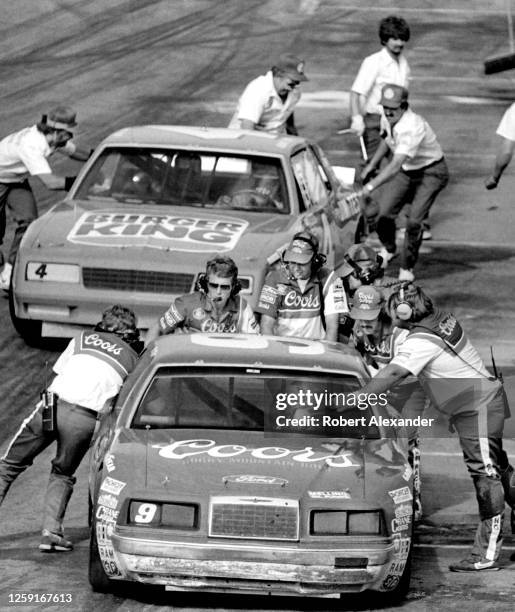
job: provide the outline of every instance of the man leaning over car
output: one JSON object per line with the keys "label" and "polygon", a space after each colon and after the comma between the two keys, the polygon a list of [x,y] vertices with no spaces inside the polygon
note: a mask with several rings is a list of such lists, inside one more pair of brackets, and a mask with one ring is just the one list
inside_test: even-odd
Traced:
{"label": "man leaning over car", "polygon": [[27,179],[31,176],[38,177],[49,190],[69,189],[75,177],[64,177],[55,175],[48,163],[47,158],[57,151],[61,152],[78,161],[88,160],[89,152],[81,149],[72,141],[73,135],[72,129],[76,127],[76,112],[68,106],[58,106],[42,117],[38,123],[7,136],[0,141],[0,244],[2,244],[6,227],[6,205],[10,208],[17,225],[6,262],[0,251],[0,263],[3,267],[0,274],[0,289],[8,291],[13,266],[22,237],[30,223],[38,216],[37,206],[32,189]]}
{"label": "man leaning over car", "polygon": [[198,289],[192,293],[177,297],[154,327],[150,328],[146,338],[149,342],[159,336],[174,332],[178,329],[188,332],[259,333],[259,328],[251,308],[245,299],[238,295],[240,288],[238,280],[238,268],[232,259],[225,256],[219,255],[207,262],[205,274],[201,275],[197,283]]}

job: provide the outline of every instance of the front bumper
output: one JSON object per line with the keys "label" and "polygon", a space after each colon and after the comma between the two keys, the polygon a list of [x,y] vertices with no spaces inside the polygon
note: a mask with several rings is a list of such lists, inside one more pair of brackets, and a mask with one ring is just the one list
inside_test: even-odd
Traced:
{"label": "front bumper", "polygon": [[393,544],[388,538],[376,539],[374,543],[357,543],[340,548],[318,548],[274,546],[236,545],[224,543],[191,543],[154,540],[130,537],[114,533],[112,540],[117,559],[124,578],[144,583],[162,585],[171,590],[192,590],[216,592],[238,592],[280,595],[335,596],[343,592],[360,592],[381,581],[394,555]]}

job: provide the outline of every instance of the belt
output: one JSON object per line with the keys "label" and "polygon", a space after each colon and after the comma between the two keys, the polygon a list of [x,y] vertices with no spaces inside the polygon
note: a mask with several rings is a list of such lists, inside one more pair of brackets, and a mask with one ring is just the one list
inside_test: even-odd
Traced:
{"label": "belt", "polygon": [[423,166],[419,168],[407,170],[403,170],[404,172],[409,173],[414,173],[424,171],[444,161],[444,157],[442,156],[441,158],[425,166]]}

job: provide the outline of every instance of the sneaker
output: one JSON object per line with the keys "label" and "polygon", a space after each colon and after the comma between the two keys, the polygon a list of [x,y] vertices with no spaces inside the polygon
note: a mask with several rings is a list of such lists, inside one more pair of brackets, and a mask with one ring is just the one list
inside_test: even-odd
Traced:
{"label": "sneaker", "polygon": [[455,572],[468,572],[491,571],[497,571],[501,569],[499,564],[494,561],[482,561],[474,556],[470,556],[457,563],[449,565],[449,570]]}
{"label": "sneaker", "polygon": [[386,247],[383,246],[377,253],[382,259],[381,267],[384,269],[387,267],[389,262],[395,257],[396,257],[397,253],[387,251]]}
{"label": "sneaker", "polygon": [[431,232],[430,229],[423,229],[422,238],[422,240],[431,240],[432,238],[433,237]]}
{"label": "sneaker", "polygon": [[45,529],[42,533],[42,537],[41,542],[39,546],[39,550],[46,553],[49,552],[69,552],[73,550],[73,546],[72,542],[67,540],[61,535],[53,533]]}
{"label": "sneaker", "polygon": [[406,269],[400,268],[398,279],[401,281],[413,282],[415,279],[415,277],[412,269]]}
{"label": "sneaker", "polygon": [[12,272],[12,265],[9,263],[5,263],[0,274],[0,289],[5,291],[9,291],[10,284]]}
{"label": "sneaker", "polygon": [[399,240],[403,241],[405,237],[406,232],[406,228],[405,227],[401,227],[396,230],[396,239]]}

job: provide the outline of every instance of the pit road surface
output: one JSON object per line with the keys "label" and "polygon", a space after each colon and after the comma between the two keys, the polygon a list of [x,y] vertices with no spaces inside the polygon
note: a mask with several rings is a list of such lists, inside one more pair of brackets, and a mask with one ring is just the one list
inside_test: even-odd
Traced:
{"label": "pit road surface", "polygon": [[[411,87],[411,106],[430,121],[444,149],[453,179],[436,203],[431,218],[434,240],[424,246],[416,278],[443,307],[455,311],[486,359],[493,343],[498,364],[502,365],[515,407],[515,366],[514,211],[515,163],[507,170],[497,191],[485,192],[482,183],[494,161],[496,126],[505,108],[515,99],[515,71],[483,76],[482,60],[509,52],[503,1],[457,0],[451,4],[429,0],[423,3],[377,1],[370,5],[344,0],[154,0],[32,1],[2,2],[0,57],[2,76],[0,136],[34,123],[52,105],[62,100],[78,108],[78,142],[91,147],[114,129],[133,124],[162,123],[226,126],[239,94],[250,79],[265,71],[281,51],[292,51],[305,59],[308,78],[296,117],[300,132],[319,141],[335,164],[355,165],[360,157],[357,140],[335,134],[348,124],[348,90],[363,57],[379,48],[376,33],[378,19],[392,13],[405,16],[413,33],[406,52],[415,76]],[[0,511],[0,609],[138,610],[181,609],[287,609],[338,609],[327,601],[260,598],[198,597],[129,593],[127,598],[91,593],[87,581],[86,463],[81,467],[66,522],[68,533],[78,546],[72,554],[43,556],[37,551],[43,493],[52,454],[47,451],[15,484]],[[417,530],[412,590],[404,610],[513,610],[515,565],[509,561],[515,542],[508,534],[503,555],[504,571],[479,575],[449,574],[447,564],[462,557],[473,535],[476,507],[473,491],[454,439],[423,441],[424,520]],[[1,416],[0,443],[4,448],[45,383],[44,362],[52,366],[62,345],[43,350],[27,348],[11,326],[6,299],[0,301]],[[73,594],[73,604],[11,607],[8,594],[49,592]],[[342,602],[344,609],[382,608],[380,595],[362,604],[358,597]],[[59,197],[34,183],[42,212]],[[507,422],[507,447],[515,458],[514,424]],[[56,163],[58,173],[74,174],[79,166],[73,162]]]}

